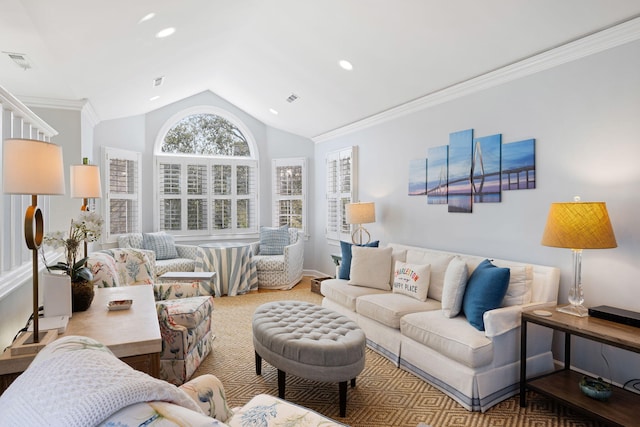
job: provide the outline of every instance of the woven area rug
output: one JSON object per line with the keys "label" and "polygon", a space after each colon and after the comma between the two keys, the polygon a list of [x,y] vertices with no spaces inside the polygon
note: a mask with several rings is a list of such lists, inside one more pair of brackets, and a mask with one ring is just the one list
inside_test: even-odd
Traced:
{"label": "woven area rug", "polygon": [[[469,412],[438,390],[407,372],[397,368],[386,359],[367,348],[365,369],[357,379],[356,388],[348,388],[346,418],[339,417],[338,398],[338,385],[333,383],[321,383],[288,376],[286,382],[286,399],[353,427],[415,427],[421,423],[436,427],[453,426],[498,426],[505,427],[526,426],[530,427],[595,426],[600,424],[583,417],[568,409],[532,392],[527,395],[527,408],[520,408],[518,395],[502,402],[485,413]],[[310,291],[310,279],[306,277],[291,291],[259,291],[240,296],[216,298],[213,315],[213,331],[216,336],[212,352],[203,362],[193,376],[209,373],[216,375],[224,384],[227,397],[231,406],[242,406],[257,394],[264,393],[277,396],[277,370],[263,361],[262,376],[256,376],[252,341],[251,320],[255,307],[267,302],[281,300],[299,300],[320,304],[322,297]]]}

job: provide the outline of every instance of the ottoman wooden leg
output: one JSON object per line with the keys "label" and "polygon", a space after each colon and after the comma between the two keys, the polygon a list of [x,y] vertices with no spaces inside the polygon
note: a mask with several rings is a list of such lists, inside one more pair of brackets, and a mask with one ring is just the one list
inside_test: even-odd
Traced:
{"label": "ottoman wooden leg", "polygon": [[284,399],[285,397],[285,385],[286,373],[278,368],[278,388],[279,398]]}
{"label": "ottoman wooden leg", "polygon": [[344,381],[339,383],[339,399],[340,413],[340,417],[345,417],[346,415],[346,409],[347,387],[347,381]]}
{"label": "ottoman wooden leg", "polygon": [[256,351],[255,353],[255,367],[256,373],[257,375],[261,375],[262,358],[261,357]]}
{"label": "ottoman wooden leg", "polygon": [[354,379],[351,379],[351,386],[353,389],[356,385],[356,378],[352,378]]}

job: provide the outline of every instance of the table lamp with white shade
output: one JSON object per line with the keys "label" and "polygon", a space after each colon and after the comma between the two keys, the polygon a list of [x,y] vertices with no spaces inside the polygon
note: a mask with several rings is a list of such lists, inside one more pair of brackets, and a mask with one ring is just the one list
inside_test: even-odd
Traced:
{"label": "table lamp with white shade", "polygon": [[[89,211],[88,199],[93,198],[102,198],[100,171],[98,165],[90,165],[86,156],[83,160],[83,164],[70,166],[70,190],[72,198],[83,198],[82,211]],[[87,258],[87,243],[85,239],[84,244],[84,257]]]}
{"label": "table lamp with white shade", "polygon": [[[375,222],[375,203],[371,202],[358,202],[345,205],[346,213],[346,223],[357,225],[352,234],[352,242],[359,245],[369,243],[370,241],[370,233],[361,225],[363,224]],[[363,242],[363,234],[367,234],[367,241]]]}
{"label": "table lamp with white shade", "polygon": [[605,202],[581,202],[579,197],[575,197],[574,202],[564,203],[552,203],[549,212],[541,244],[547,246],[565,248],[570,248],[573,253],[573,279],[568,298],[570,305],[558,308],[559,311],[581,317],[588,316],[588,309],[583,306],[584,298],[581,277],[582,249],[595,249],[616,248],[617,244],[606,206]]}
{"label": "table lamp with white shade", "polygon": [[24,333],[12,348],[12,354],[25,354],[37,352],[50,340],[53,332],[53,340],[57,335],[56,331],[48,331],[40,333],[38,321],[39,308],[38,299],[38,251],[42,243],[44,232],[44,223],[42,211],[37,205],[37,195],[61,195],[65,193],[63,154],[60,146],[44,141],[25,139],[6,139],[3,144],[3,193],[8,194],[31,195],[31,204],[26,211],[24,226],[24,233],[27,246],[32,252],[33,312],[33,333]]}

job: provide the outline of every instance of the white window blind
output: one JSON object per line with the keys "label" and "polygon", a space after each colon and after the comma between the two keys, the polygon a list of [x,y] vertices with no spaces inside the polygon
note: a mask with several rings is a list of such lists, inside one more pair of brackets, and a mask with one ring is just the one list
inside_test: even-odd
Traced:
{"label": "white window blind", "polygon": [[350,225],[346,224],[345,206],[353,201],[357,200],[356,188],[357,168],[357,145],[340,150],[328,153],[326,157],[326,200],[327,204],[326,211],[327,216],[326,231],[326,237],[330,240],[350,240]]}
{"label": "white window blind", "polygon": [[106,203],[105,227],[108,241],[114,241],[117,235],[141,231],[141,179],[142,175],[141,166],[141,153],[106,147],[104,147],[104,159],[107,194]]}
{"label": "white window blind", "polygon": [[272,199],[273,203],[272,214],[272,226],[278,226],[287,225],[292,228],[297,228],[306,235],[307,233],[307,217],[306,208],[307,186],[307,163],[305,158],[291,158],[287,159],[274,159],[272,163]]}

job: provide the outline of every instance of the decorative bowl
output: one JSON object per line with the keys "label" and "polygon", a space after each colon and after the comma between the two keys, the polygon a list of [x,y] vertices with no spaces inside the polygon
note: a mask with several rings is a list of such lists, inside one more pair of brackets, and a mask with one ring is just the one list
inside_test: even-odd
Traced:
{"label": "decorative bowl", "polygon": [[611,386],[603,381],[600,377],[596,379],[591,378],[584,376],[579,383],[580,388],[583,394],[587,396],[601,401],[605,401],[611,396],[612,392]]}

